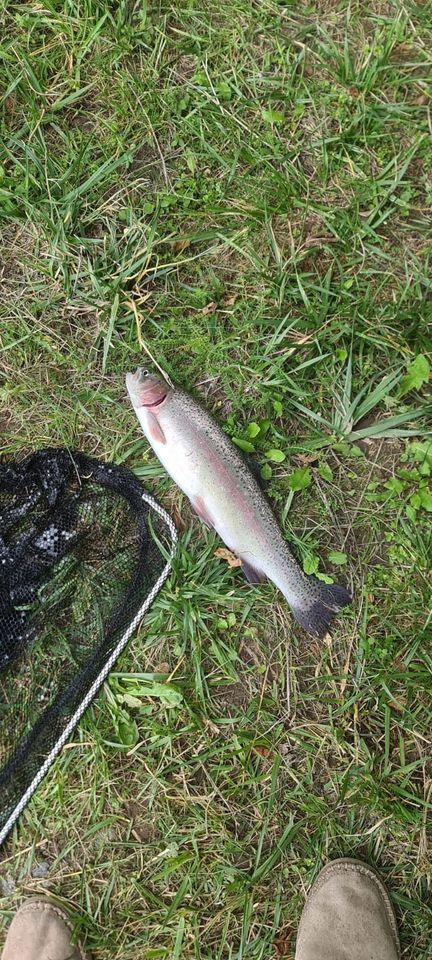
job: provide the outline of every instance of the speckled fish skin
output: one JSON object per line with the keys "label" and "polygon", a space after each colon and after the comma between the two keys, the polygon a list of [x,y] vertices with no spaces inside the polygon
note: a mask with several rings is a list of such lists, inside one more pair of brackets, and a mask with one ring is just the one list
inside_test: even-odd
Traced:
{"label": "speckled fish skin", "polygon": [[246,575],[253,583],[267,577],[274,582],[285,596],[296,619],[308,633],[314,636],[324,636],[336,612],[352,600],[345,588],[336,584],[327,585],[313,576],[307,576],[301,569],[283,538],[273,512],[259,485],[236,448],[201,405],[183,391],[170,388],[159,378],[140,370],[128,375],[126,381],[131,400],[143,430],[156,455],[172,478],[188,497],[196,511],[207,524],[213,526],[228,548],[240,558]]}

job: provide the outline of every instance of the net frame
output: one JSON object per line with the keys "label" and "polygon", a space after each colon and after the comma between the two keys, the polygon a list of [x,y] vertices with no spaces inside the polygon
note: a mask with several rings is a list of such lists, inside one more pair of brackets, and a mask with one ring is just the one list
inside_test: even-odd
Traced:
{"label": "net frame", "polygon": [[173,520],[164,508],[147,491],[143,491],[141,497],[149,509],[154,510],[166,525],[171,537],[171,543],[167,560],[158,578],[107,659],[96,678],[87,691],[78,707],[70,718],[33,778],[31,782],[22,795],[6,821],[0,829],[0,848],[8,835],[65,744],[90,704],[96,696],[128,642],[166,580],[169,574],[178,543],[178,534]]}

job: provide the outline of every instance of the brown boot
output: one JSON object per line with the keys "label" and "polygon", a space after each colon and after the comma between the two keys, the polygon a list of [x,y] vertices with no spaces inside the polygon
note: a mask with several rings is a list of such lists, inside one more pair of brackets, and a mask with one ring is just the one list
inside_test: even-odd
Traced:
{"label": "brown boot", "polygon": [[73,931],[73,926],[65,912],[56,904],[49,900],[33,899],[28,901],[21,906],[13,919],[8,932],[2,955],[0,960],[87,960],[79,945],[71,945],[71,938]]}
{"label": "brown boot", "polygon": [[320,873],[307,898],[300,922],[296,947],[295,960],[400,960],[400,948],[395,916],[385,887],[375,872],[363,862],[350,859],[339,859],[328,864]]}

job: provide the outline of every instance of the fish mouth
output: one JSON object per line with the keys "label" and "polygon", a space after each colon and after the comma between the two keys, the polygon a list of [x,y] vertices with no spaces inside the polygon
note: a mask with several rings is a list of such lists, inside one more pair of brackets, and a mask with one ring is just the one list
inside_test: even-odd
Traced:
{"label": "fish mouth", "polygon": [[161,406],[165,401],[167,397],[167,393],[166,395],[160,398],[159,400],[151,402],[142,402],[141,405],[143,407],[152,407],[152,408]]}
{"label": "fish mouth", "polygon": [[143,408],[152,409],[159,407],[164,403],[170,392],[169,386],[159,377],[139,367],[135,373],[127,373],[126,378],[126,384],[133,406],[137,409]]}

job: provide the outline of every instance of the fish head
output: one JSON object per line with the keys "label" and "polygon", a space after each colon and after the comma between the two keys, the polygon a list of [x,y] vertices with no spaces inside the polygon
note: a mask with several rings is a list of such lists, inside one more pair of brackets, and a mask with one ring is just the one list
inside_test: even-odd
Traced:
{"label": "fish head", "polygon": [[135,373],[126,373],[126,384],[132,404],[136,410],[148,410],[153,412],[163,404],[172,392],[170,386],[160,377],[143,368],[138,368]]}

